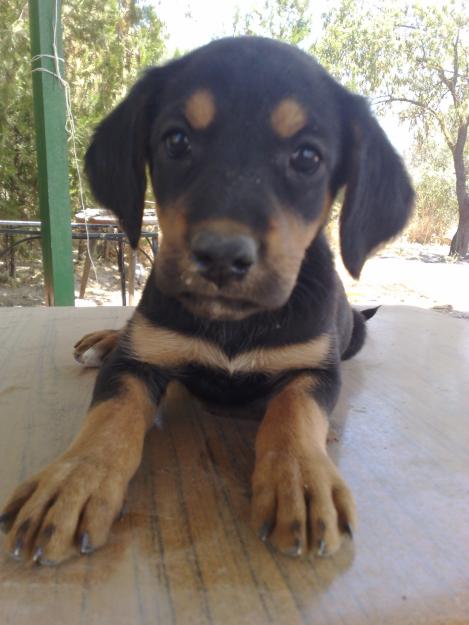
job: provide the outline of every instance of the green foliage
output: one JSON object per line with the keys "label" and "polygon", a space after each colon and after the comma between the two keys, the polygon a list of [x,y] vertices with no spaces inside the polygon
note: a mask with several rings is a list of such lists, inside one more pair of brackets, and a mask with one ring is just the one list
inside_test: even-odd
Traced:
{"label": "green foliage", "polygon": [[309,0],[263,0],[262,7],[242,16],[238,10],[235,16],[233,31],[233,35],[257,35],[271,37],[297,46],[309,36],[311,29],[311,18],[308,11],[309,7]]}
{"label": "green foliage", "polygon": [[[69,0],[63,6],[64,43],[67,77],[71,88],[78,146],[78,159],[81,163],[93,129],[124,95],[141,70],[158,62],[164,51],[163,27],[153,8],[139,3],[135,0],[113,0],[95,4],[94,10],[90,9],[90,3],[82,0]],[[71,198],[73,208],[79,208],[77,170],[71,162]]]}
{"label": "green foliage", "polygon": [[[365,0],[341,0],[337,6],[323,15],[324,34],[316,43],[312,50],[323,64],[340,80],[356,91],[369,96],[378,114],[391,109],[408,125],[414,134],[416,154],[425,165],[425,174],[417,180],[417,192],[424,194],[417,201],[417,218],[434,211],[434,219],[426,218],[426,223],[435,233],[444,228],[449,220],[454,220],[458,209],[462,215],[468,202],[466,172],[468,168],[467,129],[469,118],[469,24],[467,17],[467,5],[463,0],[450,0],[445,3],[396,0],[392,3],[371,3]],[[434,158],[434,144],[445,146],[438,159]]]}
{"label": "green foliage", "polygon": [[414,214],[406,231],[406,235],[409,240],[424,244],[436,242],[441,243],[445,242],[454,223],[454,217],[457,211],[457,201],[454,189],[454,182],[450,176],[436,172],[423,173],[416,183],[416,202]]}
{"label": "green foliage", "polygon": [[458,205],[454,182],[454,173],[449,152],[446,146],[430,137],[423,137],[417,133],[412,152],[412,157],[410,163],[414,171],[416,198],[414,214],[406,231],[406,235],[409,240],[424,244],[431,242],[447,242],[448,235],[454,228]]}
{"label": "green foliage", "polygon": [[452,135],[454,144],[456,129],[460,119],[467,115],[469,98],[468,66],[469,48],[469,24],[463,2],[429,3],[422,4],[418,2],[371,3],[364,0],[342,0],[338,6],[323,16],[324,35],[315,45],[312,50],[332,73],[351,88],[371,97],[378,110],[386,110],[391,103],[402,118],[424,126],[429,130],[443,123],[448,136]]}
{"label": "green foliage", "polygon": [[[63,5],[62,16],[66,79],[70,85],[73,113],[75,118],[78,159],[81,163],[93,129],[99,121],[123,96],[143,68],[159,61],[164,51],[164,28],[153,8],[147,4],[133,0],[107,0],[103,2],[91,2],[83,0],[67,0]],[[0,214],[2,218],[35,218],[37,214],[37,188],[31,77],[29,31],[27,1],[19,9],[17,0],[3,0],[0,4],[0,21],[2,32],[0,47],[0,163]],[[74,211],[79,209],[77,172],[71,153],[70,158],[70,190]]]}
{"label": "green foliage", "polygon": [[0,5],[0,148],[0,218],[26,218],[35,214],[37,186],[35,172],[35,151],[34,128],[30,64],[30,47],[26,8],[21,9],[14,0],[4,0]]}
{"label": "green foliage", "polygon": [[[338,0],[323,14],[321,34],[311,50],[338,79],[353,89],[368,96],[378,114],[390,109],[409,125],[414,137],[413,160],[418,197],[415,218],[423,223],[422,232],[444,230],[457,213],[456,196],[464,201],[468,154],[467,143],[460,131],[469,116],[469,39],[466,1],[450,0],[444,3],[433,0],[397,0],[390,2],[363,0]],[[70,84],[80,163],[94,127],[125,93],[141,69],[159,61],[164,53],[164,28],[149,0],[63,0],[63,22],[67,80]],[[5,218],[34,218],[37,210],[37,190],[27,1],[1,0],[0,12],[0,217]],[[259,8],[244,15],[237,11],[232,33],[270,36],[303,47],[310,46],[314,8],[313,0],[260,0]],[[77,174],[71,157],[70,161],[72,206],[79,209]],[[459,161],[459,181],[456,194],[455,163]]]}

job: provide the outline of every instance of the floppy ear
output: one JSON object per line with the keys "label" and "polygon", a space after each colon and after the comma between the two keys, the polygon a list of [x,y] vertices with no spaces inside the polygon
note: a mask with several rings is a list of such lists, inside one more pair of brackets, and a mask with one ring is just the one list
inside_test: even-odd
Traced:
{"label": "floppy ear", "polygon": [[347,154],[346,171],[346,191],[340,219],[340,232],[341,252],[344,264],[353,277],[358,278],[364,263],[371,251],[381,243],[390,239],[398,233],[405,225],[412,209],[414,193],[404,165],[370,111],[364,98],[347,94],[348,98],[346,113],[348,128],[346,144],[343,148]]}
{"label": "floppy ear", "polygon": [[137,247],[141,229],[146,187],[146,165],[149,155],[148,143],[151,123],[155,116],[156,97],[162,89],[164,68],[155,68],[148,71],[145,75],[131,90],[127,96],[100,124],[95,132],[85,158],[85,168],[93,194],[98,201],[116,215],[133,248]]}

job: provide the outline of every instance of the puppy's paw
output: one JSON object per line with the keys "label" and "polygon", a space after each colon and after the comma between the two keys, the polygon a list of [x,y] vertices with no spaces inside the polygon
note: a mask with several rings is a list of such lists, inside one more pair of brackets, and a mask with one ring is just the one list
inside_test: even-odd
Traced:
{"label": "puppy's paw", "polygon": [[328,456],[322,451],[309,452],[298,456],[288,451],[270,451],[257,459],[253,479],[252,520],[253,527],[263,541],[268,541],[282,553],[292,556],[300,556],[308,550],[319,556],[330,555],[338,549],[345,534],[351,535],[356,522],[354,501],[350,491],[340,476],[335,466]]}
{"label": "puppy's paw", "polygon": [[119,336],[119,331],[113,330],[104,330],[90,333],[81,338],[74,346],[74,357],[78,362],[86,367],[100,367],[105,360],[117,344]]}
{"label": "puppy's paw", "polygon": [[16,489],[0,515],[0,524],[6,533],[5,548],[15,560],[21,561],[31,559],[38,564],[49,565],[57,564],[76,554],[88,554],[106,542],[112,523],[122,509],[127,483],[117,471],[100,460],[89,456],[85,458],[76,457],[60,460],[50,465],[34,477]]}

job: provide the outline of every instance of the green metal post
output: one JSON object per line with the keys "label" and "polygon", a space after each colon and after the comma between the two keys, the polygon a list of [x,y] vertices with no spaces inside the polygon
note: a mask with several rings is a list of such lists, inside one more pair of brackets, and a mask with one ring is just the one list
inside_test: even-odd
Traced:
{"label": "green metal post", "polygon": [[[71,214],[69,193],[66,121],[66,106],[64,86],[56,76],[57,70],[54,47],[54,37],[57,55],[63,59],[61,21],[60,16],[61,0],[29,0],[29,9],[31,48],[33,60],[32,67],[33,93],[35,117],[39,191],[40,213],[42,225],[42,242],[46,300],[49,305],[74,305],[74,281],[72,257]],[[64,70],[64,61],[57,61],[62,77]]]}

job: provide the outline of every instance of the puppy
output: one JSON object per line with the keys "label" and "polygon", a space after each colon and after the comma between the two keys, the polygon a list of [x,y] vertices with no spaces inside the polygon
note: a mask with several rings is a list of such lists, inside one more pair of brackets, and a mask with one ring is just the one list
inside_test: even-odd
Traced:
{"label": "puppy", "polygon": [[97,377],[91,406],[77,438],[59,459],[15,490],[0,519],[7,531],[6,548],[17,560],[30,557],[40,564],[56,564],[76,553],[86,554],[103,545],[122,506],[128,483],[140,464],[145,434],[170,383],[178,382],[213,409],[231,407],[260,416],[252,490],[252,523],[255,531],[282,552],[296,557],[309,549],[320,556],[334,552],[356,524],[353,497],[326,450],[327,423],[340,389],[340,360],[354,355],[363,344],[365,315],[350,309],[323,232],[333,201],[345,186],[340,222],[341,255],[349,272],[356,278],[370,252],[400,231],[408,217],[414,195],[405,169],[363,100],[340,86],[309,55],[282,43],[254,37],[218,40],[162,67],[150,69],[122,102],[98,127],[86,156],[86,168],[95,198],[116,214],[133,247],[138,245],[148,173],[157,202],[162,242],[140,303],[123,332],[88,335],[77,347],[79,358],[99,364],[107,355]]}

